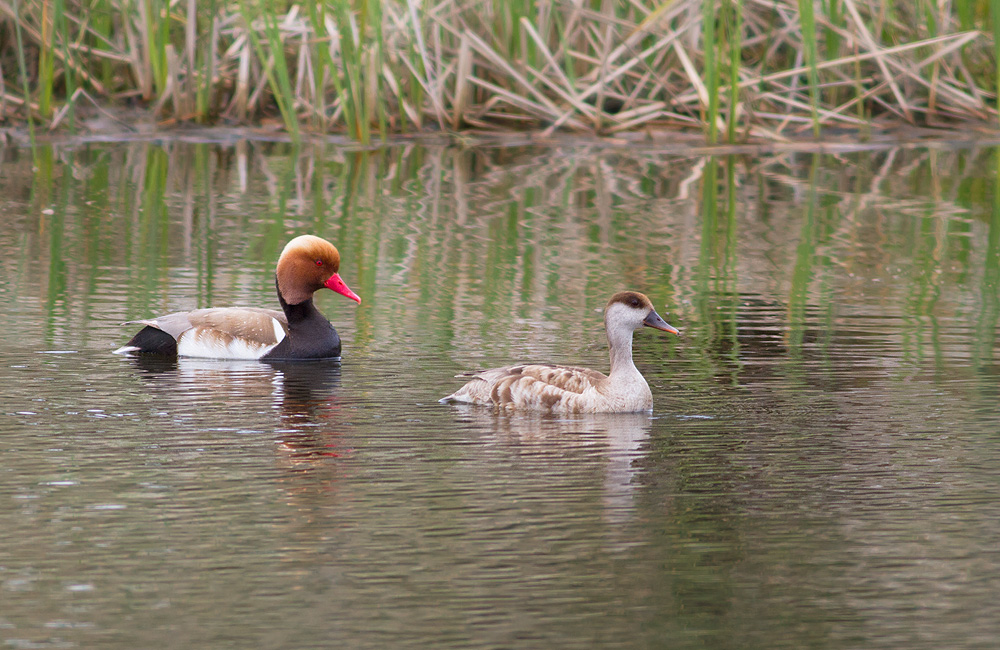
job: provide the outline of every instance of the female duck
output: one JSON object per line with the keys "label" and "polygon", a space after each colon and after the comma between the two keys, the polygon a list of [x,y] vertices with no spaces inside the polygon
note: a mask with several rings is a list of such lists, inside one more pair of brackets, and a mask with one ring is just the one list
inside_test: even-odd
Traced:
{"label": "female duck", "polygon": [[487,370],[473,374],[473,379],[457,391],[441,400],[522,409],[550,410],[554,412],[613,413],[651,411],[652,395],[648,385],[632,361],[632,337],[635,330],[647,326],[677,334],[678,330],[667,323],[656,313],[650,300],[643,294],[627,290],[612,296],[605,310],[604,320],[610,351],[611,370],[609,375],[585,368],[543,364],[525,364]]}
{"label": "female duck", "polygon": [[276,285],[279,302],[283,311],[257,308],[213,308],[182,312],[131,322],[146,325],[128,343],[115,352],[229,359],[296,360],[338,358],[342,352],[340,338],[331,324],[313,305],[313,293],[319,289],[328,288],[360,303],[360,298],[344,283],[339,274],[340,255],[335,246],[320,237],[304,235],[291,240],[285,247],[276,266]]}

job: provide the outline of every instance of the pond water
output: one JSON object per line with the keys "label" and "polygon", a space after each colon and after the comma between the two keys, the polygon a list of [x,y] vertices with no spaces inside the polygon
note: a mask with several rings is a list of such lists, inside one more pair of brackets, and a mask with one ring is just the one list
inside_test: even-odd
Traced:
{"label": "pond water", "polygon": [[[1000,202],[995,149],[927,145],[820,154],[793,152],[713,157],[609,146],[388,147],[374,152],[256,142],[165,142],[97,143],[0,150],[0,639],[11,648],[306,648],[993,648],[1000,633]],[[190,307],[275,304],[273,266],[285,241],[306,232],[338,244],[344,280],[364,299],[359,305],[326,291],[316,301],[344,338],[343,363],[281,364],[135,360],[110,354],[136,331],[121,322]],[[612,293],[627,288],[645,292],[683,336],[637,331],[634,356],[654,392],[653,414],[581,417],[506,414],[436,403],[460,384],[458,372],[531,359],[608,368],[600,311]]]}

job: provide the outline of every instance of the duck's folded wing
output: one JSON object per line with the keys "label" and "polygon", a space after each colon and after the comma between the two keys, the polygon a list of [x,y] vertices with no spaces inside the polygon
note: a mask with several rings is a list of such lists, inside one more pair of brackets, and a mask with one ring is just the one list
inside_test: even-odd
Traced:
{"label": "duck's folded wing", "polygon": [[229,337],[264,346],[278,344],[288,333],[287,319],[283,313],[275,310],[256,308],[213,308],[192,311],[187,314],[191,326],[204,333],[210,331],[224,337]]}
{"label": "duck's folded wing", "polygon": [[483,404],[529,406],[540,408],[553,408],[563,402],[574,399],[606,377],[602,373],[584,368],[543,364],[524,364],[488,370],[476,373],[470,382],[442,401],[459,401]]}
{"label": "duck's folded wing", "polygon": [[601,373],[587,368],[546,364],[528,364],[530,365],[512,366],[506,369],[506,376],[512,379],[524,378],[533,380],[533,382],[571,393],[582,393],[607,377]]}
{"label": "duck's folded wing", "polygon": [[210,332],[227,339],[239,339],[261,345],[275,345],[287,335],[288,328],[286,316],[281,311],[257,308],[209,308],[185,312],[179,312],[147,319],[131,321],[124,324],[141,324],[161,330],[177,340],[185,333],[194,330],[203,335]]}

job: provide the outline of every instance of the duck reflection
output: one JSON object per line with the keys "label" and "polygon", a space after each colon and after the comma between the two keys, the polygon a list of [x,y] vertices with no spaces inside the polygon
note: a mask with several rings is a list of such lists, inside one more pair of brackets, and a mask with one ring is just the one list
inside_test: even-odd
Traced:
{"label": "duck reflection", "polygon": [[321,360],[308,362],[271,362],[266,364],[274,370],[272,403],[280,415],[282,426],[278,430],[280,447],[295,459],[338,456],[337,431],[333,427],[333,420],[340,408],[336,394],[341,382],[341,366],[339,361]]}
{"label": "duck reflection", "polygon": [[236,400],[260,399],[265,401],[271,390],[269,380],[275,372],[264,364],[251,360],[222,360],[168,357],[156,355],[136,355],[123,358],[139,371],[139,377],[150,382],[150,393],[161,394],[170,402],[186,406],[185,411],[194,411],[197,409],[231,405]]}
{"label": "duck reflection", "polygon": [[[338,455],[335,442],[337,435],[331,419],[339,409],[336,393],[341,381],[340,361],[326,360],[303,362],[261,362],[254,360],[218,360],[182,357],[168,358],[151,355],[125,357],[139,372],[139,377],[147,381],[145,393],[154,396],[157,402],[176,417],[203,430],[240,429],[251,431],[274,430],[278,447],[295,458]],[[278,415],[278,426],[269,412],[251,406],[269,404]]]}
{"label": "duck reflection", "polygon": [[178,370],[178,358],[158,355],[135,355],[122,358],[129,363],[139,371],[141,376],[150,376]]}
{"label": "duck reflection", "polygon": [[607,413],[560,415],[532,412],[505,413],[470,405],[455,407],[468,422],[508,445],[549,453],[574,454],[572,466],[577,467],[575,452],[591,450],[603,459],[602,476],[602,502],[604,518],[611,524],[621,524],[631,519],[635,506],[634,502],[639,488],[640,461],[647,455],[652,416],[648,413],[631,413],[617,414]]}

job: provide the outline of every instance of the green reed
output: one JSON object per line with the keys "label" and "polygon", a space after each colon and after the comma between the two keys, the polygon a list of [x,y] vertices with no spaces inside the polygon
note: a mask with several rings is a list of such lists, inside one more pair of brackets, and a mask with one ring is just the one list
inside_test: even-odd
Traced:
{"label": "green reed", "polygon": [[[6,105],[31,104],[33,117],[55,125],[72,124],[72,109],[82,91],[102,105],[139,98],[162,119],[210,121],[215,115],[253,122],[276,112],[295,140],[304,124],[313,130],[345,132],[361,143],[396,132],[424,129],[428,120],[453,128],[565,129],[595,133],[657,128],[695,117],[710,142],[722,137],[734,142],[739,128],[753,134],[755,125],[782,130],[807,121],[817,136],[825,124],[857,125],[875,112],[897,112],[903,119],[918,120],[921,114],[979,118],[998,114],[992,94],[1000,89],[1000,0],[918,1],[909,5],[855,0],[775,0],[773,12],[765,2],[672,0],[656,4],[595,2],[543,4],[522,0],[476,3],[469,0],[307,0],[295,5],[275,0],[242,0],[238,3],[184,0],[33,0],[0,17],[18,38],[17,61],[0,68],[11,79],[0,92],[18,88],[14,73],[31,80],[26,91]],[[993,24],[978,33],[975,28],[987,15]],[[754,78],[753,93],[740,94]]]}
{"label": "green reed", "polygon": [[[285,45],[277,20],[276,14],[262,9],[252,14],[248,8],[246,2],[242,0],[240,4],[243,17],[248,26],[247,33],[260,62],[264,65],[264,73],[272,90],[272,96],[279,110],[286,128],[294,142],[300,142],[300,134],[298,120],[294,109],[295,99],[293,93],[284,49]],[[263,42],[253,27],[254,18],[261,19],[269,50],[265,51]],[[269,51],[270,57],[266,56]]]}
{"label": "green reed", "polygon": [[39,97],[38,102],[40,115],[44,119],[50,118],[52,113],[51,101],[52,97],[54,74],[54,60],[52,42],[53,18],[51,14],[51,6],[49,2],[43,2],[42,6],[40,30],[41,34],[41,41],[39,49],[38,70],[38,80],[37,85]]}
{"label": "green reed", "polygon": [[146,85],[145,92],[151,93],[155,90],[155,96],[163,98],[167,85],[168,66],[167,64],[168,56],[167,48],[169,41],[170,24],[169,5],[160,3],[155,0],[139,0],[140,14],[142,18],[140,25],[146,68]]}
{"label": "green reed", "polygon": [[[37,159],[37,155],[34,123],[33,114],[31,108],[29,85],[27,67],[24,50],[24,42],[22,26],[19,19],[15,25],[15,36],[17,47],[17,59],[24,102],[29,132],[29,136],[32,150]],[[14,0],[14,9],[15,15],[20,16],[20,4],[18,0]]]}
{"label": "green reed", "polygon": [[[88,47],[100,50],[103,43],[110,42],[115,35],[116,29],[114,18],[116,12],[111,0],[93,0],[90,13],[90,31],[85,33],[82,43]],[[92,73],[96,75],[102,87],[108,87],[112,85],[115,72],[115,65],[110,59],[102,57],[92,65]],[[79,64],[84,65],[82,59]]]}
{"label": "green reed", "polygon": [[731,0],[727,5],[726,21],[727,46],[729,53],[729,75],[728,79],[729,89],[729,113],[727,127],[727,141],[732,144],[737,140],[737,112],[739,105],[739,75],[742,59],[742,51],[743,7],[742,0]]}
{"label": "green reed", "polygon": [[323,129],[326,123],[327,113],[325,82],[328,77],[334,85],[338,96],[343,95],[343,88],[339,79],[327,39],[320,37],[326,33],[325,20],[326,16],[325,3],[311,0],[304,3],[310,26],[317,37],[313,39],[311,50],[311,58],[314,68],[311,86],[311,90],[313,97],[313,121],[314,128]]}
{"label": "green reed", "polygon": [[344,112],[346,126],[353,137],[363,143],[370,142],[370,124],[367,119],[368,109],[365,102],[364,81],[364,49],[362,45],[363,33],[357,28],[358,40],[354,37],[356,24],[350,0],[337,0],[332,3],[334,21],[336,25],[339,44],[340,61],[343,71],[343,81],[339,84],[341,108]]}
{"label": "green reed", "polygon": [[717,66],[715,2],[703,2],[703,31],[702,35],[704,51],[704,82],[707,95],[706,130],[707,139],[710,144],[714,144],[717,140],[718,134],[718,127],[717,123],[719,110],[718,91],[720,74]]}
{"label": "green reed", "polygon": [[965,30],[973,29],[975,25],[975,17],[977,0],[954,0],[955,10],[959,23],[960,29]]}
{"label": "green reed", "polygon": [[197,24],[198,18],[195,0],[189,0],[188,23],[187,27],[188,51],[192,53],[197,52],[201,60],[199,66],[197,61],[191,62],[191,70],[200,67],[201,71],[195,92],[195,119],[201,122],[206,122],[210,112],[213,98],[215,94],[214,81],[217,68],[216,55],[218,29],[216,13],[216,0],[202,3],[208,7],[208,13],[210,17],[208,27],[208,38],[202,39],[201,46],[197,45]]}
{"label": "green reed", "polygon": [[995,82],[996,84],[994,89],[1000,97],[1000,0],[990,0],[990,13],[992,17],[992,30],[993,34],[995,73],[996,73]]}
{"label": "green reed", "polygon": [[817,65],[818,58],[815,17],[813,7],[813,0],[798,0],[802,30],[802,35],[805,47],[805,56],[809,71],[808,75],[810,100],[812,114],[813,132],[814,136],[819,137],[820,133],[819,110],[819,83]]}
{"label": "green reed", "polygon": [[[381,0],[365,0],[361,13],[363,34],[367,34],[368,45],[365,80],[366,84],[365,94],[369,123],[378,125],[380,137],[384,141],[388,136],[387,102],[383,99],[386,91],[382,81],[385,58],[386,44],[384,40],[382,6]],[[425,78],[429,71],[424,70]]]}

